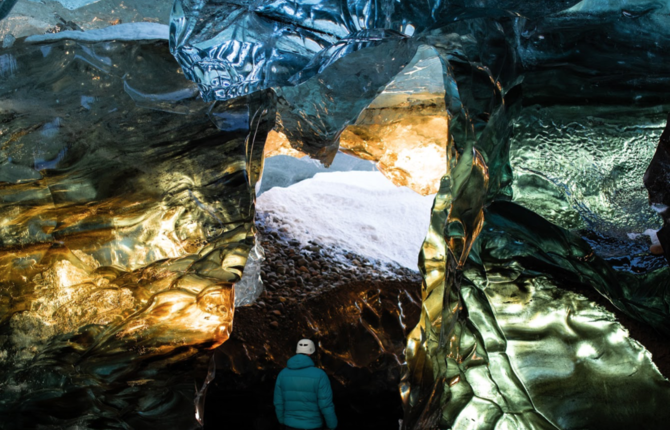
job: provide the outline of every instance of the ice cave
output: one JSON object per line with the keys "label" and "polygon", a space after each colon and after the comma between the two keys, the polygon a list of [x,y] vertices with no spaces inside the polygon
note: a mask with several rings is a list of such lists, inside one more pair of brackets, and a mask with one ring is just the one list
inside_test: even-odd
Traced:
{"label": "ice cave", "polygon": [[272,394],[276,378],[303,337],[317,343],[314,361],[329,377],[340,430],[533,430],[668,429],[670,411],[670,0],[0,0],[0,429],[172,429],[279,430]]}

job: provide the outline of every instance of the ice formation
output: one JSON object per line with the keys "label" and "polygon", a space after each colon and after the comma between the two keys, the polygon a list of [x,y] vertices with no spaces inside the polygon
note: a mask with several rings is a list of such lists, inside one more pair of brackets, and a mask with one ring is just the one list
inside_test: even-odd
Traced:
{"label": "ice formation", "polygon": [[[599,311],[579,305],[579,315],[566,311],[575,298],[559,290],[570,282],[591,285],[624,313],[668,334],[670,292],[668,264],[650,254],[644,238],[628,239],[627,232],[661,228],[657,237],[668,255],[668,174],[666,117],[670,99],[668,5],[644,0],[524,1],[514,0],[394,1],[230,1],[222,0],[38,2],[2,0],[0,4],[0,246],[0,418],[7,428],[189,428],[195,424],[191,370],[205,350],[227,341],[233,320],[236,291],[239,305],[254,300],[260,251],[254,244],[255,189],[262,175],[264,154],[307,155],[329,165],[339,150],[373,162],[387,178],[424,194],[438,192],[426,216],[431,218],[418,258],[423,277],[421,319],[407,340],[407,370],[400,385],[405,409],[404,429],[600,428],[665,428],[669,387],[641,348]],[[409,265],[410,256],[376,246],[359,234],[361,249]],[[571,374],[583,384],[603,387],[597,396],[584,396]],[[613,410],[623,386],[636,401]],[[420,226],[397,215],[394,220],[408,231]],[[323,178],[318,176],[288,189],[308,189]],[[319,232],[319,239],[340,243],[330,232]],[[272,189],[258,199],[272,202]],[[168,43],[163,39],[170,9]],[[298,217],[284,221],[298,227]],[[547,350],[561,359],[547,360]]]}
{"label": "ice formation", "polygon": [[49,42],[60,40],[73,40],[83,42],[122,41],[157,40],[163,39],[167,40],[169,35],[169,29],[167,25],[154,23],[129,23],[127,24],[120,24],[99,29],[95,29],[86,31],[80,31],[68,30],[55,33],[28,36],[25,41],[31,43]]}
{"label": "ice formation", "polygon": [[259,297],[263,290],[263,284],[260,278],[261,270],[264,258],[264,252],[261,244],[257,242],[249,253],[244,267],[242,276],[239,281],[235,283],[234,288],[235,297],[234,306],[237,307],[251,304]]}
{"label": "ice formation", "polygon": [[130,428],[189,428],[194,424],[192,371],[202,351],[224,342],[232,329],[234,284],[240,280],[249,253],[254,247],[253,191],[262,162],[263,146],[248,150],[255,140],[246,138],[251,128],[261,141],[267,133],[264,101],[259,100],[260,115],[250,114],[246,103],[228,107],[243,127],[237,133],[225,134],[215,127],[194,85],[183,78],[164,40],[92,41],[65,39],[31,42],[20,38],[0,53],[3,77],[0,96],[2,150],[0,176],[3,182],[1,235],[2,286],[0,290],[1,391],[0,412],[5,428],[63,427],[112,428],[120,422]]}

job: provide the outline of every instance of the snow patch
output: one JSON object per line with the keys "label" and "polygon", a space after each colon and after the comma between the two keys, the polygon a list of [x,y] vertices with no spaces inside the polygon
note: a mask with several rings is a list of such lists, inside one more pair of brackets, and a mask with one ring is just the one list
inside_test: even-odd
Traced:
{"label": "snow patch", "polygon": [[657,236],[658,230],[648,229],[647,230],[641,234],[649,236],[652,243],[652,245],[660,245],[660,241]]}
{"label": "snow patch", "polygon": [[285,188],[274,187],[257,198],[256,208],[264,218],[267,226],[285,232],[306,246],[311,241],[327,246],[332,246],[351,251],[368,258],[386,263],[395,263],[416,271],[419,252],[428,229],[434,196],[422,196],[407,188],[395,186],[378,171],[372,172],[345,172],[320,173],[311,178]]}
{"label": "snow patch", "polygon": [[649,237],[651,241],[652,245],[660,245],[660,242],[657,236],[658,230],[651,229],[647,229],[642,233],[628,233],[627,235],[631,240],[635,240],[645,235]]}
{"label": "snow patch", "polygon": [[70,30],[57,33],[51,33],[40,35],[34,35],[26,38],[26,42],[33,43],[56,41],[66,39],[75,40],[85,42],[96,42],[112,40],[124,41],[145,40],[167,40],[169,36],[169,26],[164,24],[140,22],[141,23],[132,23],[120,24],[99,29],[84,31],[74,31]]}
{"label": "snow patch", "polygon": [[661,214],[668,210],[669,208],[668,206],[661,203],[655,203],[651,205],[651,208],[656,212],[660,214]]}

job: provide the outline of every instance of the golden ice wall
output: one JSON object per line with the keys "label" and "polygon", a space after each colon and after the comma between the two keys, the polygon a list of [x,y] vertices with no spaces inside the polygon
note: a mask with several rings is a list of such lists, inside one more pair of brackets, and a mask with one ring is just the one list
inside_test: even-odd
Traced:
{"label": "golden ice wall", "polygon": [[[412,60],[383,90],[361,114],[353,124],[346,127],[340,136],[340,151],[375,162],[378,169],[397,186],[405,186],[423,195],[433,194],[437,192],[446,161],[446,137],[448,133],[449,114],[445,105],[445,91],[442,83],[443,67],[434,48],[425,45],[420,47]],[[291,147],[290,143],[283,133],[274,131],[270,135],[266,149],[266,157],[282,154],[298,157],[307,155]]]}
{"label": "golden ice wall", "polygon": [[[187,394],[192,390],[188,371],[173,372],[174,366],[189,366],[202,349],[215,347],[229,338],[234,312],[234,284],[239,280],[254,239],[254,186],[260,174],[264,140],[275,119],[270,99],[261,93],[220,107],[238,119],[239,128],[222,132],[213,125],[207,113],[210,107],[195,99],[197,93],[171,60],[165,41],[84,43],[68,40],[34,44],[20,39],[2,54],[16,65],[5,77],[0,95],[0,179],[0,328],[0,357],[3,415],[12,416],[16,429],[38,425],[100,425],[107,428],[118,422],[134,428],[153,427],[168,422],[185,428],[194,424]],[[72,400],[68,412],[59,413],[56,404],[65,396]],[[39,407],[44,413],[29,413]]]}

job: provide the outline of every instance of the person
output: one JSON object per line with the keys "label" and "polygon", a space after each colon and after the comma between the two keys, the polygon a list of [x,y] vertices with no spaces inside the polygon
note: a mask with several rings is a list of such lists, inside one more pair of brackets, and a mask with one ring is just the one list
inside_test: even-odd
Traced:
{"label": "person", "polygon": [[276,414],[280,424],[291,430],[323,429],[324,421],[328,429],[335,429],[338,423],[333,403],[331,386],[327,374],[322,370],[316,367],[310,357],[315,351],[315,344],[310,339],[303,339],[298,342],[295,356],[289,359],[286,368],[281,371],[276,380],[274,395],[274,402]]}

